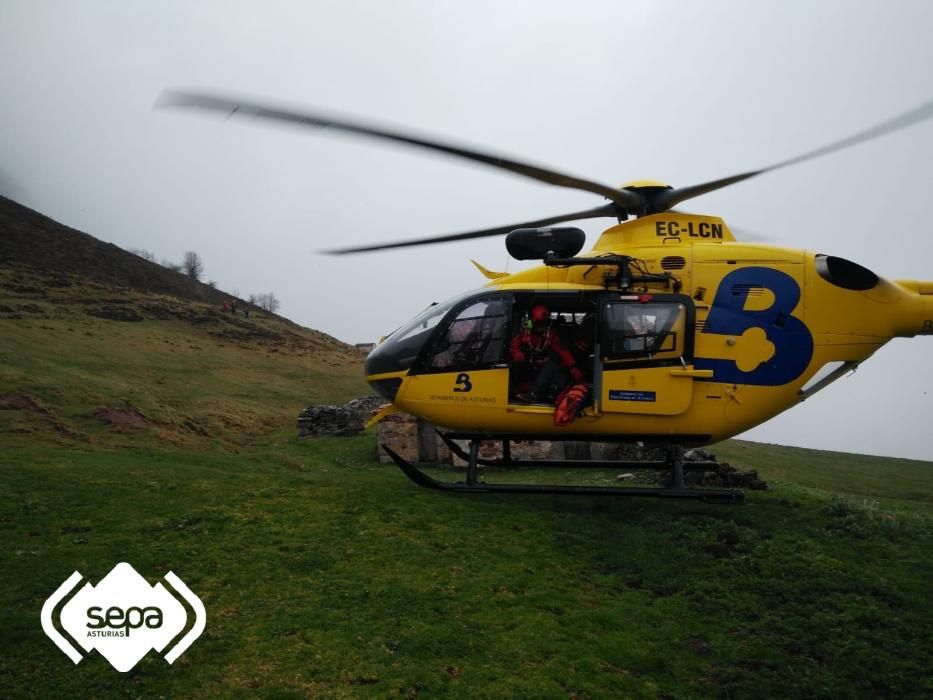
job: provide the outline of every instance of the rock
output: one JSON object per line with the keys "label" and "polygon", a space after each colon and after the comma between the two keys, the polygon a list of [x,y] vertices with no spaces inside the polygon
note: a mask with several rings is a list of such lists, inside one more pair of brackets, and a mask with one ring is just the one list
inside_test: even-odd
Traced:
{"label": "rock", "polygon": [[378,395],[369,395],[367,396],[351,400],[347,405],[354,411],[358,411],[366,415],[368,419],[376,411],[387,405],[386,399]]}
{"label": "rock", "polygon": [[644,445],[640,443],[592,443],[591,448],[592,459],[608,461],[657,461],[666,459],[667,451],[665,447],[650,445]]}
{"label": "rock", "polygon": [[144,319],[134,308],[127,306],[121,306],[117,305],[113,306],[106,305],[99,307],[87,310],[87,314],[93,316],[115,321],[130,322],[138,322]]}
{"label": "rock", "polygon": [[624,473],[617,475],[616,480],[621,481],[625,480],[634,479],[635,475],[631,473]]}
{"label": "rock", "polygon": [[692,639],[690,645],[690,649],[695,655],[702,656],[709,656],[712,650],[710,644],[704,640],[698,639]]}
{"label": "rock", "polygon": [[344,405],[324,405],[309,407],[303,410],[298,419],[297,423],[299,438],[311,435],[347,435],[354,434],[363,429],[364,421],[361,416]]}
{"label": "rock", "polygon": [[298,437],[304,437],[312,435],[352,435],[360,432],[371,415],[373,410],[386,404],[386,400],[379,396],[373,395],[355,399],[343,405],[329,405],[311,406],[301,411],[297,420]]}
{"label": "rock", "polygon": [[[512,441],[510,445],[511,457],[515,460],[539,460],[560,459],[563,457],[554,454],[557,443],[549,441]],[[480,446],[479,457],[485,459],[499,459],[502,455],[502,441],[483,441]],[[457,467],[466,467],[467,462],[456,455],[452,455],[452,464]],[[469,451],[469,442],[458,439],[457,443],[467,452]]]}
{"label": "rock", "polygon": [[[718,463],[715,454],[708,450],[697,448],[684,451],[684,458],[685,468],[689,463],[710,462],[709,468],[702,471],[694,471],[685,469],[684,478],[685,485],[689,487],[706,487],[745,488],[753,490],[766,490],[770,488],[767,483],[759,479],[756,471],[740,472],[727,463]],[[657,483],[663,486],[669,485],[671,478],[671,473],[668,469],[659,473]]]}
{"label": "rock", "polygon": [[583,441],[565,441],[560,443],[556,443],[553,450],[555,458],[571,460],[579,460],[588,461],[593,459],[591,446],[591,443]]}
{"label": "rock", "polygon": [[419,463],[419,420],[413,415],[402,413],[398,413],[388,416],[379,422],[377,430],[378,454],[380,463],[392,463],[391,458],[381,449],[381,445],[386,445],[402,458],[411,463]]}

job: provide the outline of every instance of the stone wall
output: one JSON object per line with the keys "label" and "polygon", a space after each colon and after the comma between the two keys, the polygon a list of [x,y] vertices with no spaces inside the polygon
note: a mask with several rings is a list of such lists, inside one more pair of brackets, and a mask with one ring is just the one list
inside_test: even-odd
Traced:
{"label": "stone wall", "polygon": [[[554,453],[559,451],[560,443],[548,441],[524,441],[522,442],[511,442],[510,447],[510,452],[513,459],[542,460],[561,458]],[[502,441],[483,441],[480,446],[479,453],[480,458],[487,459],[496,459],[502,457]],[[452,465],[465,468],[467,462],[453,453],[452,458]],[[457,440],[457,444],[461,446],[465,452],[469,453],[469,442],[465,440]]]}
{"label": "stone wall", "polygon": [[312,405],[301,411],[297,420],[298,437],[305,437],[315,435],[353,435],[362,431],[365,423],[375,411],[379,409],[387,403],[383,397],[376,395],[372,395],[353,400],[344,405]]}
{"label": "stone wall", "polygon": [[436,433],[433,424],[406,413],[397,413],[388,416],[379,422],[377,429],[377,442],[379,446],[379,460],[383,463],[392,463],[391,458],[381,449],[381,445],[386,445],[409,463],[430,462],[450,464],[451,458],[450,450]]}

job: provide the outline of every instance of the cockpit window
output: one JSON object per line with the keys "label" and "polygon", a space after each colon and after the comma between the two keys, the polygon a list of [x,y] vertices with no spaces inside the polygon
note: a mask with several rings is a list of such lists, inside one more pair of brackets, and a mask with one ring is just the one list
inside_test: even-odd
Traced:
{"label": "cockpit window", "polygon": [[680,303],[609,303],[606,307],[602,341],[604,358],[609,360],[642,358],[646,357],[659,358],[679,356],[683,349],[685,306]]}
{"label": "cockpit window", "polygon": [[443,334],[439,336],[425,362],[424,367],[426,371],[455,371],[487,367],[502,361],[506,340],[506,325],[509,312],[509,305],[507,299],[494,297],[479,300],[466,306],[450,321]]}

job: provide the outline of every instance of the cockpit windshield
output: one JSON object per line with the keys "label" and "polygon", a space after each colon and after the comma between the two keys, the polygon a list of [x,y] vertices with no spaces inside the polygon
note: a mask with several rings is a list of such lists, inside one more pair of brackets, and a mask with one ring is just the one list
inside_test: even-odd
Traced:
{"label": "cockpit windshield", "polygon": [[423,346],[430,337],[434,329],[451,308],[466,298],[477,293],[476,290],[461,294],[440,304],[433,304],[424,310],[409,322],[393,332],[379,345],[374,349],[367,359],[365,372],[369,375],[410,369]]}
{"label": "cockpit windshield", "polygon": [[388,336],[395,341],[401,342],[410,337],[431,329],[435,327],[453,304],[450,302],[439,303],[433,303],[408,323],[404,325]]}

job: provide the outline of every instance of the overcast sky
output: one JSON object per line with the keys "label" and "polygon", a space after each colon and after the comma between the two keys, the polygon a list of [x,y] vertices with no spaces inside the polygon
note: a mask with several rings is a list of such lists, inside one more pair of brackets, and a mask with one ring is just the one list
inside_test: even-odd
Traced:
{"label": "overcast sky", "polygon": [[[187,249],[201,253],[208,278],[241,295],[274,291],[286,316],[349,342],[375,340],[429,304],[484,283],[468,258],[494,269],[513,269],[500,238],[337,259],[316,255],[321,248],[469,230],[598,206],[600,197],[541,184],[475,165],[363,139],[151,108],[163,88],[194,87],[248,94],[374,119],[498,151],[610,184],[651,177],[683,186],[769,164],[841,137],[933,98],[933,2],[464,2],[48,2],[5,0],[0,5],[0,187],[16,200],[98,238],[178,261]],[[778,245],[810,249],[853,259],[892,279],[933,278],[933,231],[926,217],[933,176],[933,122],[824,159],[782,171],[691,201],[689,210],[717,215]],[[930,439],[933,338],[892,341],[856,373],[744,437],[783,444],[933,459]],[[582,223],[594,243],[602,221]]]}

